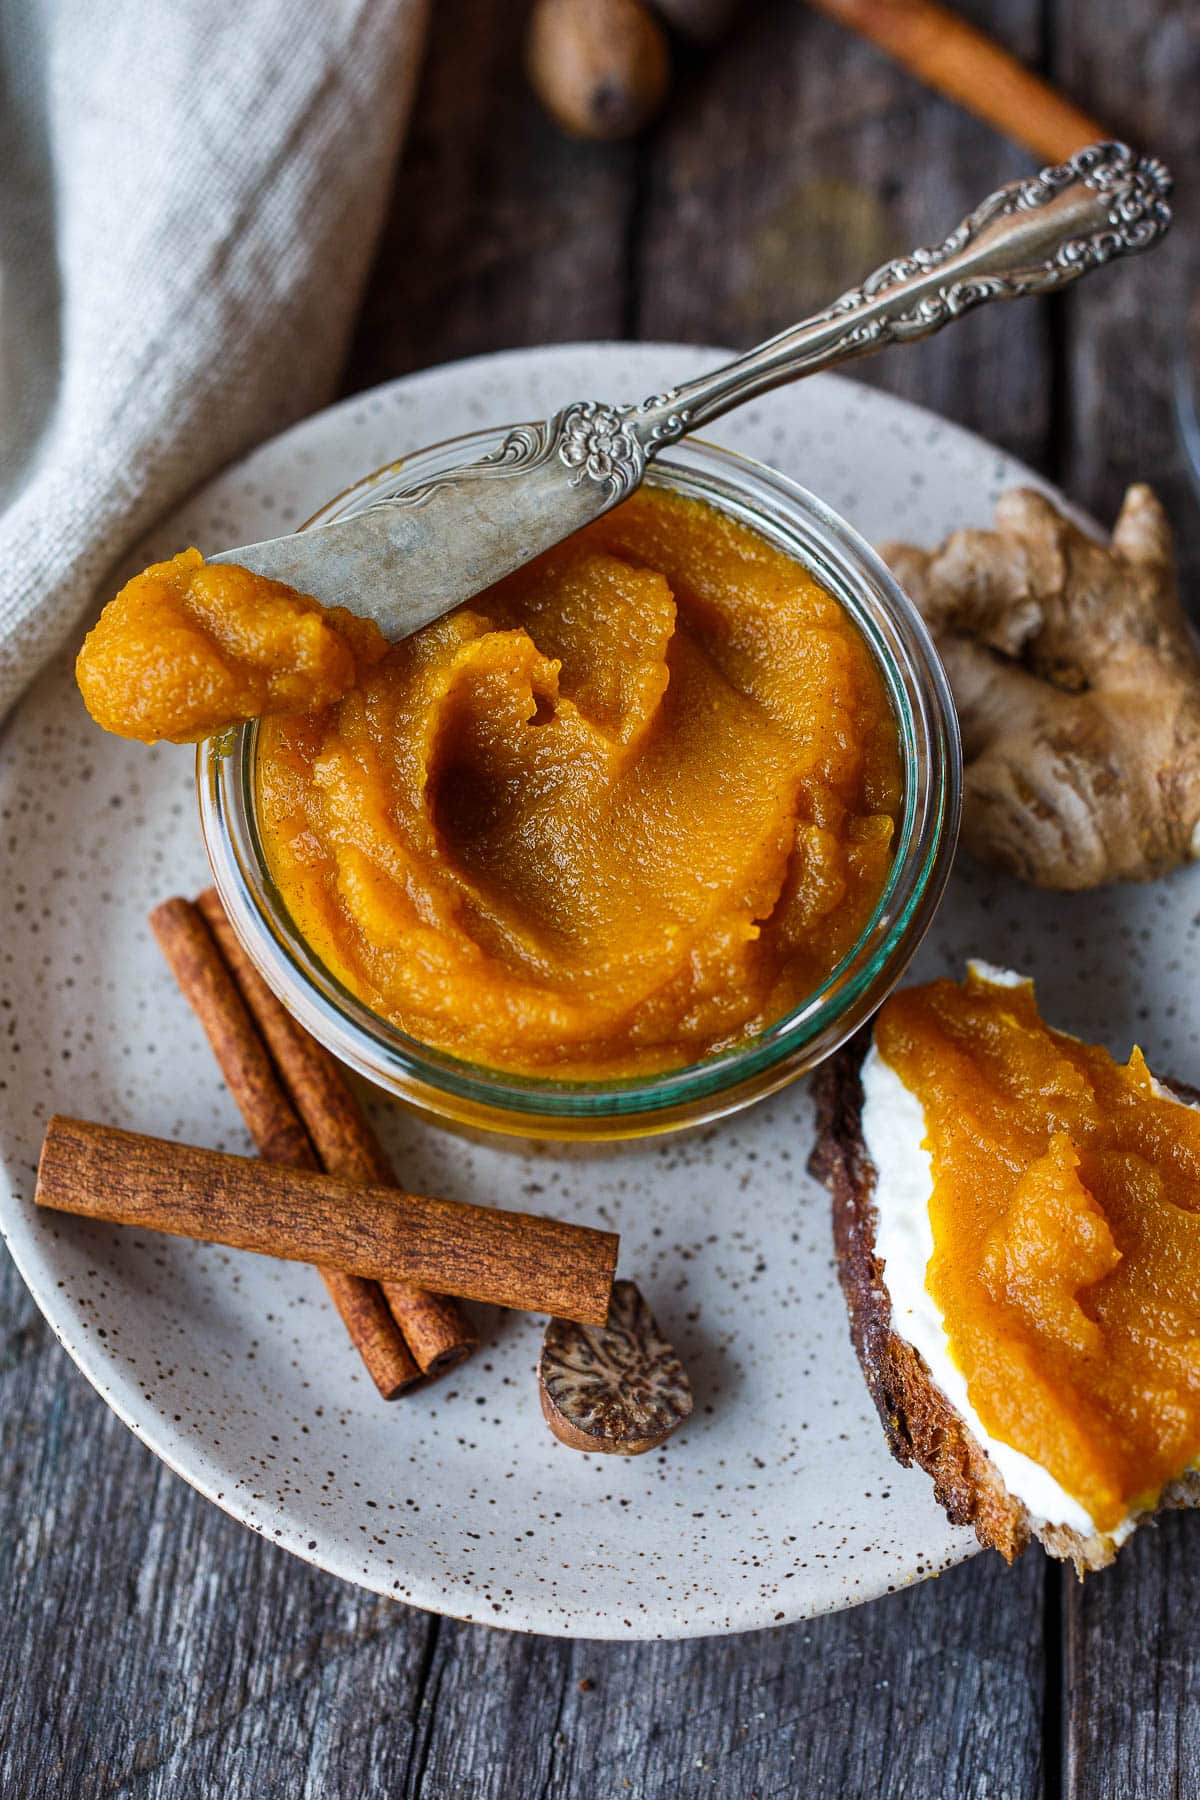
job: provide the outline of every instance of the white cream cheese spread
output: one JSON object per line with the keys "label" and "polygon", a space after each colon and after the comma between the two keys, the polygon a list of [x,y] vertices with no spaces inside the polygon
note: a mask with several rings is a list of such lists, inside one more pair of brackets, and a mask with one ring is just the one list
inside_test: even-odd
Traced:
{"label": "white cream cheese spread", "polygon": [[922,1105],[872,1044],[862,1068],[864,1144],[875,1171],[876,1252],[883,1263],[894,1331],[916,1349],[928,1367],[931,1378],[993,1462],[1008,1490],[1040,1523],[1063,1524],[1091,1537],[1095,1528],[1090,1516],[1039,1463],[989,1435],[971,1404],[965,1376],[952,1357],[942,1315],[926,1285],[926,1272],[934,1247],[929,1207],[933,1184],[930,1155],[924,1147],[925,1123]]}

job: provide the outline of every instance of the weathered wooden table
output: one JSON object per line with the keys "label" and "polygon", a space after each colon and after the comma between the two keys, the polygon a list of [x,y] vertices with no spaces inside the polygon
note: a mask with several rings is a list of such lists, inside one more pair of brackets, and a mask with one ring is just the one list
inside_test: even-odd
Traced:
{"label": "weathered wooden table", "polygon": [[[568,1643],[495,1633],[414,1612],[343,1585],[265,1544],[200,1499],[138,1444],[66,1361],[11,1266],[0,1269],[0,1596],[0,1794],[20,1800],[62,1795],[267,1796],[722,1796],[1190,1795],[1200,1789],[1200,1521],[1184,1514],[1138,1536],[1115,1569],[1081,1587],[1035,1552],[1011,1571],[989,1555],[907,1593],[840,1616],[743,1638],[637,1646]],[[1029,166],[1026,157],[797,4],[768,0],[716,56],[683,60],[669,117],[642,145],[607,149],[567,144],[541,117],[521,81],[517,9],[498,0],[438,0],[425,88],[346,374],[348,391],[433,362],[507,345],[618,336],[747,344],[788,323],[890,254],[937,235],[986,189]],[[1128,479],[1151,478],[1170,502],[1189,572],[1200,574],[1200,521],[1173,430],[1169,386],[1170,337],[1200,270],[1185,194],[1180,227],[1166,248],[1055,303],[988,310],[942,338],[867,366],[862,373],[990,436],[1060,481],[1075,499],[1110,520]],[[1181,180],[1199,177],[1200,18],[1191,0],[974,0],[965,9],[1125,136],[1171,159]]]}

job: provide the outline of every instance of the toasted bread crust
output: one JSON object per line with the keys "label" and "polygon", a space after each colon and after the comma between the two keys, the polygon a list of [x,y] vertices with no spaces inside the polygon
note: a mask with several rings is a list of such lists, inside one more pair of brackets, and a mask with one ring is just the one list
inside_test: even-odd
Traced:
{"label": "toasted bread crust", "polygon": [[933,1478],[936,1496],[953,1523],[973,1526],[982,1544],[997,1548],[1010,1563],[1024,1547],[1029,1535],[1022,1506],[1008,1496],[989,1459],[935,1384],[920,1354],[892,1330],[890,1300],[874,1245],[877,1221],[873,1197],[876,1178],[863,1141],[861,1067],[871,1041],[867,1027],[819,1070],[813,1085],[817,1109],[817,1137],[810,1168],[831,1190],[838,1271],[849,1314],[851,1337],[893,1453],[907,1467],[915,1460]]}
{"label": "toasted bread crust", "polygon": [[[817,1135],[809,1170],[831,1190],[836,1257],[855,1349],[894,1456],[907,1467],[915,1460],[934,1480],[935,1494],[954,1524],[972,1525],[982,1545],[996,1549],[1011,1563],[1035,1534],[1052,1555],[1073,1562],[1079,1575],[1112,1562],[1116,1550],[1110,1538],[1032,1520],[1023,1504],[1010,1495],[992,1461],[935,1383],[921,1355],[892,1329],[891,1308],[882,1265],[875,1251],[877,1217],[874,1203],[875,1173],[863,1140],[861,1068],[872,1038],[869,1025],[819,1069],[812,1084],[817,1111]],[[1169,1486],[1160,1499],[1160,1508],[1200,1505],[1200,1472],[1192,1472]],[[1200,1099],[1197,1091],[1172,1082],[1172,1090],[1185,1100]]]}

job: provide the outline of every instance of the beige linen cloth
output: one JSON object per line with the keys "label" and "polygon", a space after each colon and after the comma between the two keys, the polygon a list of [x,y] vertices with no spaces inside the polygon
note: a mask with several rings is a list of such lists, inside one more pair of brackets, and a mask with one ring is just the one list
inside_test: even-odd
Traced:
{"label": "beige linen cloth", "polygon": [[419,61],[428,0],[0,0],[0,718],[43,662],[75,628],[105,573],[156,518],[222,463],[327,400],[337,374],[384,208]]}

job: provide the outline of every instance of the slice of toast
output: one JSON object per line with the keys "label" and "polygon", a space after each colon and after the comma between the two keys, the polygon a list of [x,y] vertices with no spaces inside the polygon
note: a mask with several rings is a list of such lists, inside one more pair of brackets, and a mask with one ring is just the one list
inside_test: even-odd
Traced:
{"label": "slice of toast", "polygon": [[[1112,1538],[1099,1533],[1085,1536],[1073,1528],[1036,1521],[1006,1487],[990,1457],[937,1386],[920,1354],[894,1331],[884,1268],[876,1253],[875,1171],[863,1141],[861,1068],[872,1040],[869,1025],[820,1068],[814,1079],[818,1134],[809,1167],[831,1189],[836,1257],[855,1349],[894,1456],[907,1467],[914,1461],[933,1478],[935,1493],[953,1524],[972,1525],[982,1545],[996,1548],[1010,1563],[1035,1535],[1051,1555],[1073,1562],[1078,1574],[1108,1565],[1116,1554]],[[1200,1505],[1200,1471],[1191,1471],[1165,1489],[1158,1508]],[[1200,1100],[1200,1093],[1174,1082],[1171,1090],[1184,1100]]]}

